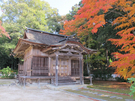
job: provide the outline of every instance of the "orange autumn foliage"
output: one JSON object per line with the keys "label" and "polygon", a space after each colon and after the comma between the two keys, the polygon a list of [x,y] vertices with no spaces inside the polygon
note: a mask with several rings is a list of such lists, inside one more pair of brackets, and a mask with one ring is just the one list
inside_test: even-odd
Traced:
{"label": "orange autumn foliage", "polygon": [[[67,34],[69,35],[73,33],[77,33],[77,35],[81,37],[82,36],[88,35],[91,30],[92,33],[96,33],[97,32],[99,27],[101,27],[106,24],[105,18],[104,18],[106,13],[110,11],[111,7],[112,8],[118,11],[119,11],[120,16],[115,19],[111,24],[116,26],[115,29],[122,29],[117,33],[116,34],[122,37],[119,39],[109,39],[112,43],[113,44],[117,46],[121,46],[121,49],[117,52],[113,53],[113,54],[116,59],[116,61],[112,62],[110,66],[115,67],[117,67],[115,73],[120,75],[124,77],[125,79],[129,77],[135,77],[135,75],[133,75],[135,72],[135,0],[82,0],[83,7],[80,8],[80,10],[78,10],[77,15],[73,16],[75,17],[75,19],[70,21],[66,21],[64,25],[64,30],[61,30],[61,34],[67,35]],[[99,13],[100,11],[104,12],[100,14]],[[120,13],[123,12],[122,14]]]}
{"label": "orange autumn foliage", "polygon": [[134,72],[135,74],[135,24],[134,26],[135,22],[135,3],[134,5],[133,0],[118,0],[117,4],[116,2],[117,8],[115,9],[118,9],[125,13],[125,14],[120,17],[116,18],[113,22],[113,25],[118,25],[114,28],[116,29],[120,29],[122,30],[117,33],[116,34],[122,37],[119,39],[109,39],[109,41],[113,42],[111,43],[117,46],[121,46],[121,49],[117,52],[113,53],[114,56],[117,60],[113,62],[110,66],[115,67],[117,67],[115,72],[120,75],[124,77],[126,79],[130,77],[135,77]]}
{"label": "orange autumn foliage", "polygon": [[84,35],[88,35],[88,34],[92,27],[92,33],[96,33],[97,32],[99,27],[103,26],[105,23],[104,14],[98,15],[96,14],[102,9],[105,14],[108,10],[108,9],[112,8],[111,4],[112,4],[117,0],[83,0],[82,3],[83,4],[85,5],[79,10],[78,9],[77,15],[73,16],[75,17],[75,20],[67,21],[64,23],[64,29],[63,31],[62,29],[60,34],[67,35],[74,33],[77,33],[78,36]]}
{"label": "orange autumn foliage", "polygon": [[1,20],[0,22],[0,36],[1,38],[3,34],[4,35],[10,39],[10,36],[9,35],[5,30],[3,26],[1,26]]}

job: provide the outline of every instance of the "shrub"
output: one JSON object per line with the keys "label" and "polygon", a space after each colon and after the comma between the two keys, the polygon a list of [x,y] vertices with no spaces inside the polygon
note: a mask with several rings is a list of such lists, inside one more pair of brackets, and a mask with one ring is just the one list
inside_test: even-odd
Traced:
{"label": "shrub", "polygon": [[3,68],[2,71],[2,78],[14,78],[15,77],[14,73],[11,73],[11,67],[10,69],[8,65],[7,68]]}
{"label": "shrub", "polygon": [[132,94],[134,98],[135,96],[135,78],[128,78],[129,81],[127,82],[131,83],[130,90],[132,91],[129,93],[131,97]]}
{"label": "shrub", "polygon": [[10,76],[11,72],[11,67],[10,69],[8,65],[7,68],[3,68],[2,71],[2,77],[4,78],[8,78]]}
{"label": "shrub", "polygon": [[109,80],[107,79],[112,78],[112,73],[109,71],[111,71],[110,68],[104,67],[101,68],[103,69],[98,69],[93,72],[93,79],[99,78],[103,80]]}

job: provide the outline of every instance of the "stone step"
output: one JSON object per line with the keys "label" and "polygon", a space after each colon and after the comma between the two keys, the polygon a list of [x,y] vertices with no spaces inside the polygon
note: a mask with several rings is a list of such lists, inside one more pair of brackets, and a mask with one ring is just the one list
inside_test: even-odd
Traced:
{"label": "stone step", "polygon": [[81,83],[75,82],[67,82],[65,83],[58,83],[58,85],[74,85],[79,84]]}

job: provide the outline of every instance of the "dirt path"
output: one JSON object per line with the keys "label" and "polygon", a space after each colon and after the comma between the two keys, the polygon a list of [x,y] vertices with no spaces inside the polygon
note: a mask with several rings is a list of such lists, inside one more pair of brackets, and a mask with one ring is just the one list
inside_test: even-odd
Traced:
{"label": "dirt path", "polygon": [[[2,80],[2,82],[0,79],[0,101],[93,101],[87,98],[81,97],[80,97],[77,95],[70,94],[63,91],[51,90],[52,89],[43,88],[31,87],[27,87],[24,89],[23,87],[16,85],[15,86],[11,80],[9,85],[9,83],[4,84],[2,83],[3,81],[6,82],[6,80]],[[7,82],[9,82],[8,80]]]}

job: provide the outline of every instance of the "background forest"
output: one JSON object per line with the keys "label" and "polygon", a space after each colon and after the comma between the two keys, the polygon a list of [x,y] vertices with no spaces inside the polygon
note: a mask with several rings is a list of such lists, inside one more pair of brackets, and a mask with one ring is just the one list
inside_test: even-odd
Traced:
{"label": "background forest", "polygon": [[[57,9],[52,9],[50,5],[47,2],[39,0],[10,0],[1,3],[2,15],[0,16],[1,24],[0,28],[4,30],[1,31],[0,44],[0,69],[4,68],[8,66],[12,69],[18,69],[17,64],[19,63],[19,59],[14,57],[12,52],[15,47],[17,43],[19,38],[22,38],[26,27],[40,30],[50,32],[56,34],[60,34],[69,35],[76,34],[80,38],[80,42],[86,47],[98,50],[98,52],[94,54],[84,56],[84,62],[85,60],[84,69],[84,75],[89,75],[89,73],[94,74],[94,78],[100,78],[103,80],[107,80],[111,75],[111,74],[115,72],[121,76],[125,78],[131,77],[134,72],[130,72],[134,70],[134,58],[132,57],[130,62],[128,57],[126,59],[126,55],[130,56],[134,56],[134,42],[133,43],[134,38],[135,22],[134,24],[135,18],[135,0],[104,0],[104,2],[101,0],[83,0],[79,2],[75,5],[73,5],[72,9],[67,15],[60,16]],[[128,63],[124,65],[119,65],[124,63]],[[125,32],[126,29],[129,32]],[[120,34],[124,32],[126,34]],[[97,6],[98,8],[94,8]]]}

